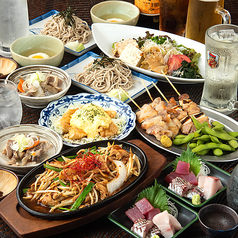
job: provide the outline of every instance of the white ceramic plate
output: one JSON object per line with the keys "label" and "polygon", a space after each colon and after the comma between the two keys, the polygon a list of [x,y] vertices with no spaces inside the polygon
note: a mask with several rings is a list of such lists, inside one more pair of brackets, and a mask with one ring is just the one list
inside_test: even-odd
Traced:
{"label": "white ceramic plate", "polygon": [[29,124],[22,124],[20,125],[19,125],[8,127],[0,131],[0,167],[6,168],[15,172],[18,174],[23,175],[27,173],[30,170],[40,164],[38,163],[33,165],[23,166],[17,166],[7,165],[7,163],[8,159],[2,154],[3,150],[6,146],[6,144],[7,140],[12,138],[15,134],[28,134],[33,132],[37,134],[40,138],[41,140],[48,141],[50,146],[50,148],[45,155],[46,159],[48,159],[57,154],[61,152],[63,145],[61,137],[51,129],[39,125]]}
{"label": "white ceramic plate", "polygon": [[[205,45],[196,41],[183,37],[173,34],[157,30],[141,27],[117,24],[97,23],[93,23],[92,26],[92,31],[94,39],[98,47],[107,55],[114,58],[112,51],[112,46],[114,42],[120,41],[124,39],[143,37],[145,36],[145,32],[148,31],[156,36],[163,35],[167,35],[177,42],[177,44],[181,44],[187,47],[195,49],[199,53],[201,53],[201,56],[199,60],[198,65],[200,70],[200,74],[204,76],[205,72]],[[157,73],[134,66],[128,64],[130,68],[139,72],[158,79],[158,80],[163,82],[167,82],[163,74]],[[200,83],[204,82],[204,79],[188,79],[168,76],[173,83],[188,84]]]}
{"label": "white ceramic plate", "polygon": [[[210,121],[218,121],[224,125],[225,125],[225,130],[228,131],[238,131],[238,122],[230,117],[211,109],[201,106],[199,106],[206,116],[208,116]],[[181,153],[187,148],[184,146],[178,146],[164,147],[154,136],[147,134],[145,130],[141,128],[140,124],[137,121],[136,125],[136,129],[140,134],[143,137],[148,141],[154,145],[160,148],[177,155],[181,155]],[[206,155],[201,155],[200,157],[205,160],[207,161],[214,162],[228,162],[238,160],[238,150],[237,148],[234,152],[220,156]]]}
{"label": "white ceramic plate", "polygon": [[[30,21],[29,24],[30,25],[29,28],[30,32],[34,34],[40,34],[40,32],[44,27],[45,22],[52,18],[52,16],[58,13],[59,12],[55,10],[51,10],[51,11]],[[96,45],[92,35],[91,34],[89,42],[84,45],[85,47],[85,49],[79,52],[72,50],[66,47],[65,46],[65,51],[76,56],[79,56],[96,47]]]}
{"label": "white ceramic plate", "polygon": [[[122,102],[118,99],[109,97],[105,95],[101,94],[93,94],[81,93],[76,95],[69,95],[62,98],[60,100],[49,103],[47,107],[41,111],[40,117],[38,121],[39,125],[45,126],[54,130],[57,131],[57,129],[55,126],[55,121],[61,117],[67,110],[69,106],[75,106],[84,104],[88,103],[92,103],[95,105],[100,106],[105,109],[111,109],[117,112],[117,117],[125,119],[125,123],[123,126],[122,132],[113,139],[119,140],[123,139],[128,136],[135,127],[135,114],[130,107],[130,106]],[[83,143],[79,142],[66,140],[62,137],[64,144],[68,146],[75,147]]]}
{"label": "white ceramic plate", "polygon": [[[72,80],[72,84],[73,84],[78,87],[81,88],[87,92],[92,93],[99,93],[99,92],[92,88],[76,81],[75,79],[75,75],[84,71],[84,67],[91,63],[94,59],[98,57],[98,55],[92,52],[87,52],[87,53],[83,55],[77,59],[62,67],[61,69],[65,70],[70,76]],[[151,78],[147,76],[134,71],[132,71],[132,77],[134,81],[135,85],[129,90],[128,89],[129,96],[133,99],[134,99],[140,96],[140,95],[146,91],[146,90],[141,80],[143,79],[147,88],[149,89],[154,86],[152,82],[156,83],[158,81],[155,79]],[[124,103],[128,103],[132,100],[128,99]]]}

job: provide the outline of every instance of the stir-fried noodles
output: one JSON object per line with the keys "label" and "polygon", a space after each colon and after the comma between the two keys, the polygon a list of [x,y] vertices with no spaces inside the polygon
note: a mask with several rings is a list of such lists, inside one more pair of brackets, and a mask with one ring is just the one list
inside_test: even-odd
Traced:
{"label": "stir-fried noodles", "polygon": [[108,143],[108,147],[98,148],[91,147],[93,148],[79,150],[74,158],[72,158],[62,156],[62,158],[48,162],[44,165],[45,171],[41,174],[37,175],[36,181],[30,185],[30,187],[24,195],[23,199],[34,202],[43,206],[48,207],[50,212],[59,211],[59,210],[69,211],[82,208],[96,203],[109,197],[120,190],[121,190],[123,185],[134,176],[135,177],[139,176],[141,167],[138,157],[130,150],[129,152],[122,148],[122,146]]}
{"label": "stir-fried noodles", "polygon": [[110,92],[113,89],[117,89],[121,88],[127,91],[131,88],[134,84],[131,71],[126,64],[119,60],[115,60],[111,58],[104,56],[104,57],[96,59],[85,67],[83,72],[76,75],[75,80],[96,90],[99,92],[104,93]]}

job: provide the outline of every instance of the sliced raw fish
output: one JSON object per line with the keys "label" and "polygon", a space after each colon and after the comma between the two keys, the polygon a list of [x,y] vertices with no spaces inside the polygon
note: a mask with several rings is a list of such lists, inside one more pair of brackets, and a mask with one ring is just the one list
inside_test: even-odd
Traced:
{"label": "sliced raw fish", "polygon": [[175,177],[177,178],[173,179],[171,183],[169,184],[168,189],[169,189],[177,194],[182,197],[183,197],[187,194],[188,190],[189,190],[194,186],[185,180],[179,177]]}
{"label": "sliced raw fish", "polygon": [[173,179],[176,179],[174,178],[179,177],[185,180],[191,184],[195,185],[196,187],[198,184],[198,182],[196,177],[192,171],[187,174],[180,174],[176,172],[172,172],[166,175],[165,180],[167,183],[171,183]]}
{"label": "sliced raw fish", "polygon": [[154,209],[154,208],[146,198],[143,198],[141,199],[135,203],[135,205],[140,211],[143,215],[147,214],[148,212]]}
{"label": "sliced raw fish", "polygon": [[161,234],[161,232],[159,228],[155,225],[153,225],[151,229],[149,231],[147,235],[150,235],[147,237],[152,237],[157,235],[158,236],[162,235]]}
{"label": "sliced raw fish", "polygon": [[189,174],[190,167],[190,163],[185,162],[180,160],[179,162],[178,160],[177,166],[175,172],[177,172],[179,174]]}
{"label": "sliced raw fish", "polygon": [[180,223],[178,221],[173,215],[169,214],[168,213],[170,220],[170,221],[175,230],[177,231],[182,229],[182,227]]}
{"label": "sliced raw fish", "polygon": [[165,238],[169,238],[173,236],[175,234],[175,230],[177,229],[179,230],[182,228],[178,221],[176,222],[174,219],[178,220],[174,217],[173,219],[170,215],[167,210],[164,211],[154,216],[153,221],[156,226],[160,229],[161,233]]}
{"label": "sliced raw fish", "polygon": [[193,188],[189,190],[185,196],[186,197],[190,199],[192,199],[193,196],[197,194],[199,194],[201,198],[202,197],[204,196],[203,189],[199,188],[198,186],[194,186]]}
{"label": "sliced raw fish", "polygon": [[145,238],[147,234],[153,225],[154,225],[153,222],[145,219],[140,219],[136,221],[131,228],[132,231],[139,236],[143,238]]}
{"label": "sliced raw fish", "polygon": [[159,208],[155,208],[151,210],[147,213],[146,213],[145,217],[147,220],[151,220],[152,222],[153,217],[157,214],[161,212]]}
{"label": "sliced raw fish", "polygon": [[211,176],[199,176],[198,181],[198,186],[203,189],[204,197],[206,200],[210,198],[216,194],[217,192],[223,188],[223,186],[219,178]]}
{"label": "sliced raw fish", "polygon": [[125,213],[127,216],[133,223],[139,219],[144,219],[145,217],[135,205],[133,208],[128,209]]}

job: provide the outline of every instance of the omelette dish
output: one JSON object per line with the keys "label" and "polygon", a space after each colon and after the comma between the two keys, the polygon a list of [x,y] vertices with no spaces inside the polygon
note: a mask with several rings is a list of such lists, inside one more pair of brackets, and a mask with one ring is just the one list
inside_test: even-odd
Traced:
{"label": "omelette dish", "polygon": [[122,124],[123,124],[122,120],[118,119],[116,111],[114,111],[109,109],[105,110],[101,107],[93,104],[94,103],[88,103],[75,108],[69,108],[62,116],[59,121],[60,132],[64,139],[71,141],[80,141],[83,139],[87,139],[87,142],[96,140],[105,139],[110,139],[114,138],[121,132]]}
{"label": "omelette dish", "polygon": [[79,150],[76,155],[60,157],[44,164],[45,169],[42,173],[37,175],[35,181],[28,185],[23,196],[24,203],[30,208],[34,210],[41,211],[45,213],[57,213],[71,211],[90,206],[111,196],[116,193],[135,180],[141,174],[141,166],[139,158],[133,153],[131,147],[128,151],[122,148],[122,145],[113,144],[107,143],[106,147],[93,147]]}

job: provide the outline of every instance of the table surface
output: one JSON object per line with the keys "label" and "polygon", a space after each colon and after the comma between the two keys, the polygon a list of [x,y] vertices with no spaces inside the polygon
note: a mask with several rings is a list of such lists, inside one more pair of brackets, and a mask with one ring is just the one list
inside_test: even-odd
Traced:
{"label": "table surface", "polygon": [[[43,0],[39,2],[37,7],[34,0],[28,0],[29,18],[33,19],[53,9],[60,11],[65,9],[68,5],[76,9],[76,15],[91,24],[90,9],[95,3],[100,2],[99,0],[78,1],[68,0],[63,1],[55,0]],[[74,237],[123,237],[128,238],[132,236],[108,220],[106,216],[83,226],[60,234],[49,236],[53,238]],[[189,94],[191,99],[198,104],[199,104],[203,88],[203,84],[181,85],[176,84],[176,88],[180,94],[185,93]],[[38,121],[41,109],[33,109],[23,105],[23,113],[22,124],[38,124]],[[177,237],[207,237],[200,228],[197,221]],[[232,23],[238,25],[238,12],[236,0],[228,0],[225,4],[225,8],[230,11],[232,18]],[[158,29],[158,19],[156,18],[141,15],[137,26],[143,26]],[[0,217],[0,238],[18,237],[8,226]],[[158,86],[167,98],[173,97],[177,98],[177,95],[173,88],[167,83],[158,82]],[[217,166],[230,173],[237,164],[237,161],[223,163],[219,162],[213,163]],[[169,164],[176,156],[150,144],[151,147],[163,155]],[[145,93],[136,99],[137,104],[141,106],[146,103],[151,102],[149,96]],[[65,52],[64,58],[59,67],[60,67],[76,59],[77,57]],[[148,144],[138,133],[135,129],[126,139],[126,140],[138,138]],[[72,85],[67,94],[72,95],[83,92],[83,90],[73,85]],[[226,194],[224,193],[216,198],[215,202],[226,204]],[[159,96],[158,92],[154,87],[149,92],[155,97]],[[238,121],[238,112],[234,112],[229,116]],[[128,104],[132,107],[133,111],[137,110],[136,106],[132,103]],[[98,54],[101,51],[97,48],[91,50]],[[63,150],[68,148],[67,146],[63,146]],[[129,0],[130,3],[134,1]]]}

